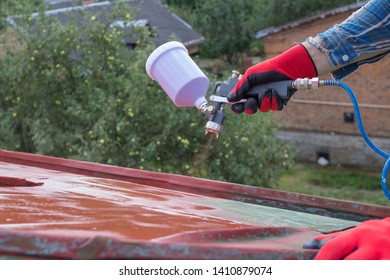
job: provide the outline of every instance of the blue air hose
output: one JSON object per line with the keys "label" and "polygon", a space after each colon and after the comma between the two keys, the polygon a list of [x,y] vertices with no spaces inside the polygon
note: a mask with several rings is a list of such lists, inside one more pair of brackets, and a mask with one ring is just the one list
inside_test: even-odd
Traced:
{"label": "blue air hose", "polygon": [[389,190],[387,186],[387,176],[390,165],[390,155],[379,148],[371,141],[366,132],[363,125],[358,104],[357,100],[352,90],[344,83],[340,81],[324,80],[322,86],[337,86],[343,88],[348,94],[352,102],[357,121],[360,132],[366,143],[378,154],[383,157],[387,160],[384,165],[382,172],[382,176],[381,181],[383,191],[388,200],[390,200],[390,194]]}

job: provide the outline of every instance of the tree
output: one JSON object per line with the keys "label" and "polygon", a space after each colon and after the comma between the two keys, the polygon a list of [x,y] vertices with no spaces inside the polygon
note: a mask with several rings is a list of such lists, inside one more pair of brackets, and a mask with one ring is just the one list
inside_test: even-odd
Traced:
{"label": "tree", "polygon": [[205,1],[203,0],[166,0],[162,2],[166,3],[168,5],[177,7],[181,8],[185,7],[193,10],[200,2]]}
{"label": "tree", "polygon": [[291,152],[288,146],[284,145],[275,137],[274,133],[276,128],[274,123],[270,114],[259,114],[256,116],[242,115],[238,116],[233,114],[230,110],[226,110],[225,133],[217,140],[209,140],[195,159],[195,163],[192,172],[197,166],[197,159],[202,159],[203,156],[202,168],[199,168],[200,174],[196,174],[197,176],[222,180],[266,187],[276,186],[279,177],[291,164]]}
{"label": "tree", "polygon": [[14,15],[18,15],[22,13],[32,12],[36,12],[40,10],[44,7],[44,3],[43,0],[26,0],[22,1],[8,0],[2,0],[0,3],[0,19],[4,19],[8,16]]}
{"label": "tree", "polygon": [[[56,18],[42,14],[33,19],[30,15],[19,18],[18,25],[22,32],[18,52],[9,51],[1,60],[1,80],[4,85],[1,89],[2,125],[9,128],[7,136],[3,133],[1,137],[6,147],[12,149],[66,157],[84,158],[96,161],[111,161],[107,154],[107,137],[114,137],[116,128],[113,124],[115,114],[120,113],[122,118],[131,116],[129,105],[125,103],[132,91],[150,82],[144,75],[144,60],[153,47],[148,43],[147,30],[131,28],[131,34],[125,34],[123,30],[113,29],[97,20],[98,15],[86,14],[76,16],[84,18],[83,26],[79,25],[76,18],[63,27]],[[132,16],[128,7],[119,3],[111,16],[125,20],[131,20]],[[132,51],[125,49],[123,39],[125,35],[139,38],[139,49]],[[126,112],[114,112],[115,108]],[[106,147],[99,150],[100,145]]]}
{"label": "tree", "polygon": [[[259,116],[253,122],[231,117],[230,124],[236,123],[237,128],[230,127],[221,139],[212,141],[204,135],[204,126],[207,120],[196,108],[176,108],[157,84],[145,74],[145,61],[154,48],[149,35],[149,30],[142,27],[132,28],[126,31],[116,28],[111,28],[109,23],[114,19],[131,20],[133,11],[124,2],[118,2],[107,23],[99,22],[99,15],[78,11],[84,18],[82,26],[76,18],[64,26],[55,19],[42,13],[34,18],[28,15],[17,20],[22,31],[19,37],[19,47],[7,51],[0,59],[0,138],[0,148],[56,156],[162,172],[177,173],[264,186],[270,186],[286,163],[285,152],[272,135],[273,125],[267,115]],[[137,39],[137,47],[132,50],[127,49],[123,39],[126,35]],[[251,136],[256,123],[256,137]],[[245,149],[241,148],[244,142],[249,145]]]}
{"label": "tree", "polygon": [[206,39],[205,43],[201,46],[201,54],[210,57],[218,57],[223,56],[230,64],[235,65],[240,62],[240,54],[248,49],[251,44],[255,33],[253,24],[254,22],[252,15],[255,13],[254,8],[253,1],[249,0],[236,1],[232,0],[216,0],[212,1],[205,1],[198,5],[195,11],[193,20],[192,21],[195,27]]}
{"label": "tree", "polygon": [[261,4],[260,1],[261,9],[257,10],[259,11],[257,18],[260,29],[272,26],[275,26],[286,23],[330,9],[357,2],[354,0],[298,0],[294,1],[276,0],[263,0]]}

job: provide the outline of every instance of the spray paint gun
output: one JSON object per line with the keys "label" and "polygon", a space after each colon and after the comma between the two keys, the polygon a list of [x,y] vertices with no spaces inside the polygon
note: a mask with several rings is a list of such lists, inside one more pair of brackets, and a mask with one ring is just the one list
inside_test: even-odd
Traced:
{"label": "spray paint gun", "polygon": [[[244,103],[248,100],[244,99],[237,102],[230,102],[227,100],[227,96],[234,88],[241,77],[238,71],[233,71],[232,76],[228,82],[217,82],[212,89],[212,93],[209,98],[212,105],[207,106],[202,110],[209,120],[206,124],[206,134],[211,133],[215,134],[218,137],[223,131],[224,114],[223,112],[225,104],[232,105],[238,103]],[[299,79],[299,81],[293,81],[289,80],[265,84],[256,86],[250,89],[246,94],[247,97],[251,97],[258,98],[259,94],[268,91],[269,89],[273,89],[277,91],[282,100],[285,105],[295,91],[297,83],[301,83],[304,79]]]}
{"label": "spray paint gun", "polygon": [[[206,135],[212,133],[218,138],[224,129],[224,110],[225,104],[231,105],[235,104],[228,101],[226,97],[233,89],[241,77],[238,71],[233,71],[232,76],[228,82],[217,82],[213,87],[210,97],[210,102],[205,98],[209,85],[209,80],[190,57],[187,50],[184,45],[178,42],[169,42],[155,49],[146,61],[146,71],[153,80],[156,80],[177,107],[190,107],[194,106],[204,114],[208,119],[205,130]],[[255,97],[271,88],[276,90],[285,104],[296,89],[305,89],[315,87],[319,80],[311,79],[299,79],[294,81],[289,80],[261,85],[252,88],[247,94],[248,97]],[[242,103],[247,101],[244,99],[237,102]]]}
{"label": "spray paint gun", "polygon": [[[223,131],[224,115],[223,111],[225,104],[230,104],[226,98],[229,93],[235,86],[240,78],[240,74],[234,70],[232,76],[228,82],[219,82],[214,85],[210,99],[210,105],[205,96],[209,86],[209,80],[189,56],[186,48],[180,42],[169,42],[157,48],[149,57],[146,63],[146,70],[149,76],[154,80],[156,80],[177,107],[189,107],[194,106],[199,110],[203,112],[208,119],[206,126],[206,134],[212,133],[218,137]],[[276,90],[280,96],[285,105],[295,90],[316,89],[325,86],[337,86],[343,88],[350,96],[355,112],[360,132],[368,145],[378,154],[387,160],[382,171],[382,188],[386,197],[390,200],[390,191],[387,186],[387,174],[390,169],[390,154],[383,151],[376,146],[369,138],[364,130],[357,101],[352,90],[347,85],[340,81],[319,80],[318,78],[304,78],[300,79],[277,82],[260,85],[253,88],[247,93],[248,97],[257,97],[259,93],[272,89]],[[246,102],[246,100],[241,100],[238,102]]]}

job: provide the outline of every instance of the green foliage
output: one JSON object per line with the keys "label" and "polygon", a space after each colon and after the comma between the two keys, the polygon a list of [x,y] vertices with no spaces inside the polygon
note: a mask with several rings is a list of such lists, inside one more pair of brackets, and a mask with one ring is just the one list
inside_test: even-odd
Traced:
{"label": "green foliage", "polygon": [[247,49],[253,39],[254,32],[253,23],[253,19],[250,15],[254,15],[253,6],[253,1],[249,0],[236,1],[232,0],[216,0],[212,1],[205,1],[197,7],[193,23],[197,30],[206,38],[206,42],[201,47],[201,53],[208,57],[218,57],[222,55],[230,64],[237,64],[240,60],[240,54]]}
{"label": "green foliage", "polygon": [[[132,34],[124,34],[122,30],[112,29],[96,20],[98,16],[83,14],[85,21],[81,29],[75,20],[63,26],[53,18],[42,15],[35,19],[27,18],[19,22],[27,36],[21,37],[21,52],[10,52],[1,59],[1,79],[3,85],[1,89],[1,125],[10,128],[7,135],[1,134],[1,145],[9,149],[27,151],[59,156],[76,157],[103,162],[109,162],[112,155],[107,155],[120,147],[120,142],[113,144],[109,142],[115,141],[116,133],[122,122],[132,122],[130,111],[132,109],[127,100],[137,94],[137,89],[150,82],[144,74],[144,62],[151,47],[132,52],[124,48],[123,36],[138,36],[141,48],[147,35],[144,30],[131,29]],[[116,18],[131,20],[131,12],[123,8],[114,11]],[[115,122],[119,122],[118,129]]]}
{"label": "green foliage", "polygon": [[229,0],[215,0],[211,1],[197,0],[190,1],[170,0],[165,0],[167,4],[174,8],[176,12],[192,25],[196,30],[204,36],[206,40],[200,50],[202,56],[213,58],[221,57],[233,65],[239,65],[242,63],[240,53],[252,53],[257,49],[257,56],[261,50],[257,44],[254,36],[257,31],[289,22],[326,10],[353,3],[355,0],[274,0],[243,0],[239,1]]}
{"label": "green foliage", "polygon": [[166,0],[162,2],[164,2],[168,5],[174,6],[182,8],[184,7],[192,9],[194,9],[199,2],[203,1],[204,0],[198,1],[200,0]]}
{"label": "green foliage", "polygon": [[[100,15],[94,15],[78,10],[79,16],[84,18],[82,25],[75,19],[71,20],[64,26],[52,17],[41,14],[36,17],[22,17],[17,21],[21,29],[17,51],[9,49],[0,59],[0,147],[4,149],[29,152],[164,172],[177,173],[263,186],[270,186],[286,163],[285,150],[272,135],[272,123],[267,115],[258,115],[252,118],[228,116],[226,132],[218,141],[204,136],[205,116],[194,108],[176,108],[157,84],[145,74],[145,62],[154,47],[149,38],[149,30],[140,27],[123,30],[109,27],[109,23],[104,24],[99,21]],[[112,22],[113,18],[131,21],[133,11],[119,2],[110,17]],[[129,36],[138,40],[136,50],[125,49],[123,38]]]}
{"label": "green foliage", "polygon": [[359,202],[387,206],[389,205],[389,201],[383,194],[381,187],[381,176],[380,172],[364,169],[348,167],[330,166],[324,167],[313,164],[300,164],[294,166],[280,176],[280,180],[278,185],[278,189],[293,192],[305,193],[307,194]]}
{"label": "green foliage", "polygon": [[315,14],[319,12],[357,2],[354,0],[302,0],[296,1],[274,0],[264,0],[262,1],[258,1],[260,6],[260,12],[258,15],[258,21],[259,25],[263,28],[271,26],[274,26],[286,23],[308,16]]}
{"label": "green foliage", "polygon": [[44,1],[42,0],[25,0],[21,1],[9,0],[1,0],[0,3],[0,19],[12,15],[18,15],[27,13],[36,12],[44,8]]}
{"label": "green foliage", "polygon": [[349,170],[346,168],[340,172],[333,172],[332,176],[329,176],[331,171],[336,171],[331,168],[327,169],[323,168],[324,169],[318,169],[316,173],[310,173],[307,177],[307,181],[311,184],[317,186],[322,186],[332,188],[340,188],[340,187],[352,189],[367,190],[371,191],[380,190],[380,176],[371,174],[367,172],[362,172],[358,170]]}
{"label": "green foliage", "polygon": [[276,186],[279,177],[291,164],[291,152],[287,146],[281,144],[273,134],[275,127],[270,114],[257,114],[256,116],[242,115],[238,116],[229,111],[226,117],[225,128],[226,132],[218,141],[214,141],[210,151],[210,156],[207,167],[208,177],[226,180],[232,182],[239,182],[251,185],[257,185],[267,187]]}

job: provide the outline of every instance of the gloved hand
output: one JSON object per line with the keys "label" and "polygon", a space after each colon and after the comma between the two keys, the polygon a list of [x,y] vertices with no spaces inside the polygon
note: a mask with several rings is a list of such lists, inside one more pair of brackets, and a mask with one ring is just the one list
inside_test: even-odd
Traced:
{"label": "gloved hand", "polygon": [[320,249],[315,258],[317,260],[338,260],[342,259],[349,260],[381,260],[390,259],[390,217],[382,220],[371,220],[365,221],[350,229],[336,232],[319,236],[314,239],[307,242],[303,247],[306,249]]}
{"label": "gloved hand", "polygon": [[283,104],[281,99],[277,92],[271,89],[263,94],[259,94],[258,98],[247,98],[246,93],[253,87],[257,85],[286,80],[294,80],[298,78],[312,78],[317,76],[317,72],[314,64],[310,56],[303,45],[297,45],[278,56],[248,68],[231,93],[228,94],[227,99],[231,102],[235,102],[245,98],[248,100],[245,104],[240,103],[232,105],[233,112],[237,113],[241,113],[244,111],[248,114],[254,114],[257,110],[258,107],[261,112],[266,112],[270,110],[282,110]]}

